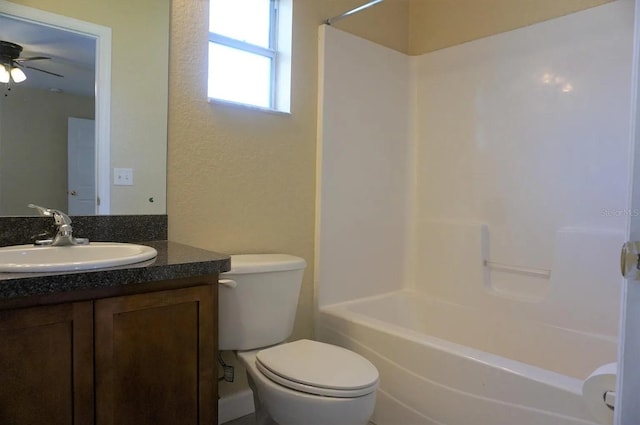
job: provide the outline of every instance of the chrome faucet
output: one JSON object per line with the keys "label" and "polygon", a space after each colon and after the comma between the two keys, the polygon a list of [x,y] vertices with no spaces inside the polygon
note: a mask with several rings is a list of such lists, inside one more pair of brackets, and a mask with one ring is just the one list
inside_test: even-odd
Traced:
{"label": "chrome faucet", "polygon": [[53,238],[37,240],[33,243],[36,245],[60,246],[79,245],[85,245],[89,243],[89,240],[85,238],[77,238],[73,237],[73,230],[71,226],[71,220],[69,216],[61,211],[32,204],[28,204],[28,207],[36,209],[42,216],[53,217],[57,228],[56,233]]}

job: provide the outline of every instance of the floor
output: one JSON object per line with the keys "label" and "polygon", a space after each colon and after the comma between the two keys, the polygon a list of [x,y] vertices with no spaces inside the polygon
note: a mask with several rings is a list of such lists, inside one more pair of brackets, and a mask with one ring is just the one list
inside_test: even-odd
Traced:
{"label": "floor", "polygon": [[227,422],[224,423],[224,425],[255,425],[254,415],[250,414],[234,420]]}

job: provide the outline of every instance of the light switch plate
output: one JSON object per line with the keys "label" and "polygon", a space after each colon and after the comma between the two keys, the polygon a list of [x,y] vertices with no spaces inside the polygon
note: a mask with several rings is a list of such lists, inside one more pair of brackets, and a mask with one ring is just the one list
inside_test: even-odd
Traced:
{"label": "light switch plate", "polygon": [[114,168],[113,177],[114,181],[113,182],[114,185],[128,186],[132,186],[134,184],[133,179],[133,170],[130,168]]}

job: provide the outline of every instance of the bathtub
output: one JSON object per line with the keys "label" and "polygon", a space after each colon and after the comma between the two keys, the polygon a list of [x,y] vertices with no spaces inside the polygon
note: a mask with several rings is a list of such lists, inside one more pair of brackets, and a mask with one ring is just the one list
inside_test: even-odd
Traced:
{"label": "bathtub", "polygon": [[616,338],[568,330],[533,321],[518,320],[493,312],[482,312],[436,299],[423,294],[405,290],[359,300],[322,307],[318,312],[316,333],[317,339],[351,349],[369,359],[379,370],[381,383],[377,395],[376,409],[372,421],[378,425],[570,425],[584,424],[595,425],[581,398],[582,381],[598,366],[616,360]]}

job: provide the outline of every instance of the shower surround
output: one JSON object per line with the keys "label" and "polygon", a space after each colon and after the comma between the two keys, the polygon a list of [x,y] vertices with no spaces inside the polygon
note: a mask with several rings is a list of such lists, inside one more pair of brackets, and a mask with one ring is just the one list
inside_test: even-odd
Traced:
{"label": "shower surround", "polygon": [[318,305],[317,338],[342,344],[368,357],[382,372],[374,423],[385,425],[402,416],[414,424],[467,425],[470,417],[483,424],[592,424],[579,396],[582,380],[601,364],[615,361],[621,280],[617,264],[628,215],[630,170],[628,165],[633,19],[633,1],[620,0],[596,8],[412,58],[324,25],[320,32],[320,97],[319,114],[316,287]]}

